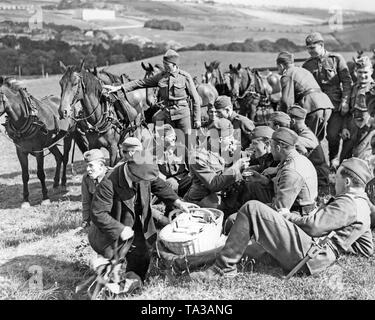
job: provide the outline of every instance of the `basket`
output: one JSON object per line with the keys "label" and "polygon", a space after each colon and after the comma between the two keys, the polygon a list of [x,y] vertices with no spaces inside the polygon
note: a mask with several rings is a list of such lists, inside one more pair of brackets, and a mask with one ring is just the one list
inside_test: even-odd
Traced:
{"label": "basket", "polygon": [[[179,219],[179,214],[174,218],[171,223],[164,227],[159,234],[159,238],[166,247],[175,254],[189,256],[194,255],[198,255],[203,252],[214,250],[216,247],[221,235],[224,213],[217,209],[196,207],[190,209],[190,213],[185,215],[183,220]],[[172,217],[176,210],[171,212],[170,217]],[[181,210],[180,213],[182,215]]]}

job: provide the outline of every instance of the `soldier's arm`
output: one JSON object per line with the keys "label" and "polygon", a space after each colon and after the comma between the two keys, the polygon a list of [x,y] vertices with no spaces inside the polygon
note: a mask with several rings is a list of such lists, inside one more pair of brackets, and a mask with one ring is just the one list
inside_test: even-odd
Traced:
{"label": "soldier's arm", "polygon": [[299,143],[307,149],[314,149],[318,146],[319,142],[316,137],[315,137],[308,135],[299,135],[298,140]]}
{"label": "soldier's arm", "polygon": [[342,103],[348,103],[349,101],[352,85],[353,83],[350,74],[349,69],[345,60],[341,55],[337,55],[337,69],[339,78],[342,85]]}
{"label": "soldier's arm", "polygon": [[134,80],[126,83],[122,85],[122,89],[123,88],[125,92],[129,92],[135,90],[143,88],[147,88],[156,87],[158,86],[158,83],[162,76],[161,72],[151,77],[143,79]]}
{"label": "soldier's arm", "polygon": [[294,90],[294,84],[293,79],[289,76],[282,76],[280,82],[281,82],[282,92],[282,96],[280,101],[281,111],[286,112],[289,107],[293,105],[295,101]]}
{"label": "soldier's arm", "polygon": [[294,203],[296,199],[302,188],[304,182],[302,178],[296,171],[289,169],[283,169],[279,179],[275,196],[274,205],[276,209],[287,208],[285,209],[290,209]]}
{"label": "soldier's arm", "polygon": [[200,98],[195,86],[194,82],[190,74],[185,74],[187,81],[186,80],[187,89],[189,94],[192,99],[193,107],[193,119],[196,123],[201,121],[201,111]]}
{"label": "soldier's arm", "polygon": [[151,182],[151,192],[167,204],[173,204],[179,197],[165,181],[158,177],[158,178],[152,181]]}
{"label": "soldier's arm", "polygon": [[109,236],[112,240],[117,240],[121,234],[125,226],[110,215],[112,209],[114,192],[113,188],[112,181],[107,179],[101,182],[98,186],[94,194],[91,206],[92,217],[92,221],[98,228],[102,232]]}
{"label": "soldier's arm", "polygon": [[348,196],[343,195],[338,197],[328,204],[314,213],[309,215],[301,216],[292,213],[286,218],[297,225],[309,235],[313,237],[319,237],[328,234],[330,231],[339,229],[349,225],[355,221],[357,212],[357,208],[353,200]]}
{"label": "soldier's arm", "polygon": [[92,195],[89,192],[87,183],[87,179],[88,179],[86,175],[84,175],[82,179],[81,188],[81,192],[82,212],[82,216],[84,221],[85,221],[89,220],[90,216],[90,207],[92,199]]}
{"label": "soldier's arm", "polygon": [[217,192],[222,190],[226,187],[242,179],[242,176],[239,170],[235,168],[229,168],[222,173],[221,174],[217,174],[211,170],[211,168],[198,160],[191,163],[190,166],[190,171],[193,172],[204,185],[204,186],[212,192]]}

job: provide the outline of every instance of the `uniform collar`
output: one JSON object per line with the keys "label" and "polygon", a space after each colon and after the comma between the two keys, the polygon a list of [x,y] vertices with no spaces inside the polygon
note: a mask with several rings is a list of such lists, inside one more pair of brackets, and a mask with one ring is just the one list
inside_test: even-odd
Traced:
{"label": "uniform collar", "polygon": [[281,167],[282,166],[288,162],[289,162],[289,160],[293,158],[300,153],[296,152],[298,151],[294,149],[290,151],[290,152],[284,160],[285,161],[280,162],[279,166]]}
{"label": "uniform collar", "polygon": [[133,186],[133,182],[130,178],[127,172],[126,168],[127,164],[124,164],[123,168],[122,172],[123,170],[125,180],[130,188],[134,187]]}
{"label": "uniform collar", "polygon": [[178,67],[177,70],[174,72],[170,72],[169,75],[174,77],[178,77],[177,76],[179,73],[180,69]]}

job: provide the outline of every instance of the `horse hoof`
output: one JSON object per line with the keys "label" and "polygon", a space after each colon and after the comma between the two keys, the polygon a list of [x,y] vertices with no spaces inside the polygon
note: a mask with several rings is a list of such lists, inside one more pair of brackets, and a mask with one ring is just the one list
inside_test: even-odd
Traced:
{"label": "horse hoof", "polygon": [[28,202],[23,202],[21,206],[22,209],[25,209],[30,208],[30,203]]}
{"label": "horse hoof", "polygon": [[42,201],[41,204],[42,205],[50,205],[51,201],[50,203],[50,199],[46,199]]}

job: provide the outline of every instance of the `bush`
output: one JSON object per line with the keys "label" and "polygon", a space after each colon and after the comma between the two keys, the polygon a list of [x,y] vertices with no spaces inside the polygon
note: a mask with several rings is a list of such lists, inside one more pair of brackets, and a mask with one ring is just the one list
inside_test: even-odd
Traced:
{"label": "bush", "polygon": [[184,27],[178,22],[173,21],[165,19],[163,20],[152,19],[145,22],[144,27],[149,28],[165,30],[169,30],[180,31],[184,30]]}

